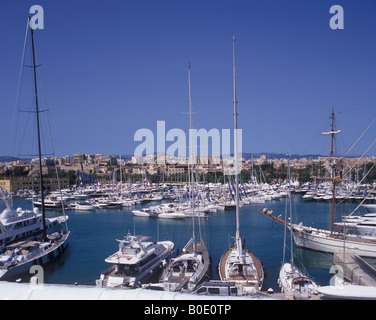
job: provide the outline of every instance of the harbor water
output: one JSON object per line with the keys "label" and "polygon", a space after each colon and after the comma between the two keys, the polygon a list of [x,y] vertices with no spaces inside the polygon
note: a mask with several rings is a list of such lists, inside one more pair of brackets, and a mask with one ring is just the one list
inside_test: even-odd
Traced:
{"label": "harbor water", "polygon": [[[93,211],[81,211],[69,210],[65,212],[69,216],[68,225],[71,235],[68,250],[56,261],[44,268],[44,282],[54,284],[67,284],[94,285],[103,270],[110,266],[103,260],[119,249],[117,239],[122,239],[127,233],[150,236],[152,240],[172,240],[175,244],[175,250],[181,250],[192,235],[192,218],[178,219],[165,219],[134,216],[130,210],[156,204],[156,203],[145,205],[137,205],[130,207],[103,209],[97,209]],[[244,205],[240,210],[240,233],[250,251],[259,258],[264,267],[265,275],[263,290],[271,288],[276,292],[280,291],[277,282],[280,267],[283,259],[284,227],[271,220],[257,211],[266,207],[277,215],[281,214],[285,218],[286,206],[286,199],[268,201],[264,204],[256,204]],[[219,279],[217,271],[221,255],[232,245],[236,227],[235,209],[209,213],[206,218],[195,219],[195,237],[204,239],[212,259],[212,280]],[[292,223],[304,222],[305,225],[328,229],[330,221],[331,203],[324,201],[303,201],[299,194],[294,194],[291,199]],[[326,253],[300,249],[294,247],[294,262],[321,286],[328,285],[332,275],[328,272],[333,264],[333,255]],[[13,204],[14,208],[32,209],[32,203],[20,197],[13,197]],[[356,207],[357,203],[343,203],[337,205],[336,209],[340,209],[348,214]],[[287,231],[287,241],[286,260],[290,260],[290,235]],[[57,211],[47,210],[47,216],[58,215]],[[1,204],[0,211],[5,207]]]}

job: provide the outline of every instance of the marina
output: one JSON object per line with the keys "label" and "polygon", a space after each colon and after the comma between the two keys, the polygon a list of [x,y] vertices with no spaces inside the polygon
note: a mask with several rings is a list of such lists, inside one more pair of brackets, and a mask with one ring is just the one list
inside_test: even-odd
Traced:
{"label": "marina", "polygon": [[[161,200],[151,204],[135,204],[130,207],[106,208],[98,208],[93,211],[68,210],[70,231],[70,245],[61,258],[49,264],[44,271],[44,282],[50,284],[95,286],[101,274],[109,265],[104,261],[111,253],[117,250],[115,239],[121,239],[128,234],[143,234],[149,236],[154,241],[168,240],[174,243],[175,251],[172,256],[176,255],[177,250],[181,251],[186,244],[186,240],[192,236],[192,218],[186,219],[157,219],[132,215],[132,210],[136,209],[141,210],[151,205],[174,203],[171,200]],[[278,277],[282,259],[283,237],[283,226],[271,220],[258,212],[266,207],[276,213],[284,214],[286,198],[277,200],[270,200],[263,204],[255,204],[243,205],[239,210],[241,225],[240,230],[243,241],[247,243],[247,247],[258,257],[262,264],[265,275],[262,292],[272,289],[274,293],[279,293]],[[232,244],[236,224],[235,209],[228,209],[211,213],[205,218],[200,218],[201,230],[201,235],[204,240],[211,258],[211,280],[220,280],[218,269],[220,258]],[[307,273],[318,285],[323,286],[328,285],[332,276],[329,269],[334,265],[333,254],[303,249],[294,248],[294,263]],[[329,221],[330,203],[325,201],[313,202],[308,202],[302,199],[303,193],[296,192],[291,195],[292,205],[297,213],[293,216],[294,221],[304,220],[309,224],[322,228],[327,228]],[[21,197],[13,197],[14,206],[32,210],[32,202]],[[349,202],[338,205],[351,211],[358,204],[354,202]],[[47,217],[58,215],[59,211],[47,210]],[[366,258],[370,265],[375,264],[376,260]],[[23,281],[29,282],[30,274]],[[158,277],[152,281],[159,283]]]}
{"label": "marina", "polygon": [[[376,119],[372,114],[374,46],[369,44],[374,26],[353,28],[345,33],[335,29],[344,29],[342,5],[330,5],[326,29],[317,25],[328,8],[295,6],[295,10],[285,4],[264,5],[262,1],[208,4],[150,3],[153,7],[118,1],[107,7],[95,2],[75,5],[68,24],[61,13],[65,3],[40,0],[41,4],[30,6],[21,0],[22,10],[6,4],[4,43],[2,86],[7,94],[0,96],[4,109],[0,171],[0,299],[245,300],[309,300],[342,299],[376,300],[376,159],[371,148],[376,142],[370,129]],[[26,25],[13,116],[8,106],[15,79],[16,54],[22,42],[21,15]],[[372,21],[356,5],[345,4],[360,21]],[[158,306],[150,305],[143,314],[161,314]],[[101,17],[101,24],[92,23],[89,17]],[[235,38],[240,40],[239,52],[235,55]],[[169,307],[170,315],[177,316],[178,308]],[[348,62],[355,58],[357,74]],[[232,78],[231,67],[230,33],[232,37]],[[306,33],[301,17],[311,30]],[[346,152],[336,143],[341,139]],[[188,79],[183,75],[188,65]],[[223,305],[227,313],[231,305]]]}

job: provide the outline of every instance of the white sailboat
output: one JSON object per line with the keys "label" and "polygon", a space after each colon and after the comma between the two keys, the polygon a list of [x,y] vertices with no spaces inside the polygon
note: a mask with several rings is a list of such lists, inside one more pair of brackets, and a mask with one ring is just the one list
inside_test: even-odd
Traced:
{"label": "white sailboat", "polygon": [[[303,223],[295,224],[285,221],[279,217],[275,217],[272,212],[265,208],[260,212],[268,216],[274,220],[283,224],[290,228],[293,234],[294,241],[297,247],[330,253],[334,253],[339,250],[343,250],[344,247],[355,252],[359,256],[376,258],[376,238],[372,236],[364,236],[337,231],[334,228],[334,217],[335,191],[337,182],[341,177],[338,175],[334,176],[334,167],[333,165],[332,192],[332,200],[331,221],[330,230],[321,229],[303,225]],[[334,110],[332,110],[331,118],[332,120],[332,131],[322,133],[331,135],[331,157],[333,157],[333,147],[334,135],[340,132],[340,130],[335,130],[334,123]]]}
{"label": "white sailboat", "polygon": [[345,282],[341,279],[335,275],[334,283],[328,286],[318,286],[318,292],[328,299],[334,299],[339,300],[337,299],[352,300],[376,300],[376,287],[372,286],[368,286],[360,285],[349,284]]}
{"label": "white sailboat", "polygon": [[231,281],[242,285],[246,289],[245,292],[250,293],[261,290],[264,278],[264,272],[260,262],[248,249],[244,247],[240,236],[239,205],[238,157],[237,128],[237,108],[236,89],[235,66],[235,37],[233,37],[233,66],[234,88],[234,111],[235,145],[235,167],[236,189],[235,197],[236,207],[236,237],[234,246],[227,251],[221,258],[219,264],[219,275],[221,280],[226,281]]}
{"label": "white sailboat", "polygon": [[67,228],[64,230],[62,229],[51,234],[47,234],[46,220],[43,189],[44,190],[42,174],[41,144],[40,137],[39,112],[36,70],[37,66],[36,65],[33,29],[31,25],[31,19],[29,16],[28,21],[28,29],[30,29],[32,50],[33,69],[35,97],[37,129],[39,164],[39,170],[41,194],[41,198],[42,220],[43,224],[42,228],[42,240],[31,241],[29,240],[17,242],[5,247],[3,252],[0,256],[0,279],[3,280],[12,279],[30,270],[30,267],[37,264],[40,265],[46,264],[62,254],[68,245],[68,240],[70,232]]}
{"label": "white sailboat", "polygon": [[[191,153],[191,184],[190,197],[191,203],[190,208],[192,211],[192,236],[183,249],[181,254],[176,257],[171,259],[167,267],[164,271],[160,279],[161,286],[167,291],[184,291],[188,292],[194,290],[198,284],[205,280],[209,275],[210,257],[206,246],[203,240],[196,241],[195,232],[195,220],[197,216],[195,215],[194,182],[194,156],[193,151]],[[191,83],[190,65],[189,63],[188,70],[190,117],[190,129],[193,129],[192,114]],[[190,139],[191,143],[194,140]],[[193,150],[192,145],[191,150]]]}
{"label": "white sailboat", "polygon": [[[286,297],[290,299],[299,298],[307,299],[317,292],[317,286],[315,282],[304,274],[294,263],[293,246],[293,241],[291,233],[290,250],[291,257],[290,262],[285,262],[286,252],[286,236],[287,226],[285,223],[284,234],[283,257],[283,262],[279,274],[278,283],[280,287],[282,292],[286,294]],[[289,185],[288,194],[286,198],[286,216],[285,220],[287,221],[287,204],[289,201],[290,215],[290,221],[292,221],[292,214],[290,180],[290,157],[288,160],[288,177]]]}

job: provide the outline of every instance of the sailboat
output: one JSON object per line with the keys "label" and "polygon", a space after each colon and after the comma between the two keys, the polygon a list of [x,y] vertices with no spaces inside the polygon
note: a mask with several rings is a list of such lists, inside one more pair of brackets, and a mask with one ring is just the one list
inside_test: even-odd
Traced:
{"label": "sailboat", "polygon": [[339,250],[343,250],[344,246],[359,256],[366,257],[376,258],[376,238],[371,236],[362,236],[354,234],[343,233],[333,228],[334,224],[335,191],[336,185],[340,179],[340,174],[335,175],[333,147],[335,134],[342,132],[335,129],[334,114],[334,108],[331,114],[332,123],[331,126],[332,131],[324,132],[325,135],[331,135],[331,152],[333,172],[332,181],[332,196],[331,219],[330,230],[315,228],[308,226],[304,226],[302,222],[298,224],[293,224],[282,219],[278,216],[273,216],[273,212],[265,208],[260,212],[266,215],[275,221],[284,224],[290,229],[293,234],[294,241],[297,247],[330,253],[334,253]]}
{"label": "sailboat", "polygon": [[[196,215],[194,214],[195,210],[194,187],[194,158],[193,149],[191,149],[191,188],[190,196],[192,215],[192,236],[183,249],[181,254],[176,257],[171,259],[168,265],[164,271],[160,279],[160,283],[166,291],[182,291],[189,292],[194,290],[198,284],[199,284],[207,278],[209,274],[210,258],[207,248],[203,240],[196,241],[195,230],[195,221]],[[191,81],[190,64],[188,65],[189,95],[190,117],[190,130],[193,126],[192,113]],[[193,143],[193,138],[189,140]],[[191,129],[189,133],[193,133]]]}
{"label": "sailboat", "polygon": [[[290,299],[299,298],[303,298],[307,299],[317,292],[317,286],[315,282],[304,274],[294,263],[293,248],[293,240],[291,235],[290,247],[291,257],[291,262],[285,262],[286,244],[286,231],[287,227],[285,224],[284,233],[283,261],[279,274],[278,283],[281,288],[281,291],[286,294],[286,297]],[[289,184],[288,193],[286,197],[286,221],[287,219],[287,204],[289,200],[290,216],[290,222],[292,219],[292,214],[290,180],[291,182],[290,173],[290,157],[288,160],[288,174]]]}
{"label": "sailboat", "polygon": [[244,247],[240,235],[239,203],[238,153],[237,130],[237,109],[236,88],[235,65],[235,37],[233,37],[233,70],[234,92],[234,115],[235,149],[235,172],[236,190],[235,194],[236,210],[236,233],[235,242],[232,248],[229,249],[221,258],[219,264],[219,276],[222,281],[231,281],[240,284],[242,284],[246,292],[250,293],[261,290],[264,278],[264,272],[260,261],[248,249]]}
{"label": "sailboat", "polygon": [[42,234],[42,239],[20,241],[4,247],[4,251],[0,256],[0,280],[13,279],[23,273],[29,272],[31,266],[36,265],[43,265],[51,261],[63,253],[68,245],[68,240],[70,231],[61,229],[59,231],[47,234],[46,220],[43,189],[42,165],[39,117],[38,93],[37,84],[35,51],[34,40],[34,35],[30,16],[28,19],[28,28],[30,28],[32,51],[35,99],[38,145],[39,169],[41,196],[41,204],[43,223]]}

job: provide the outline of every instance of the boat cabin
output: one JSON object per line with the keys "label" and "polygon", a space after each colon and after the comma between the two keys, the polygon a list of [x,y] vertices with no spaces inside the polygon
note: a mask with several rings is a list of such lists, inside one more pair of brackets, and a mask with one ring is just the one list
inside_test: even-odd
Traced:
{"label": "boat cabin", "polygon": [[243,295],[243,286],[239,285],[234,285],[236,284],[232,282],[220,281],[208,281],[210,282],[205,282],[200,285],[194,292],[194,294],[202,295],[227,296],[239,296]]}

